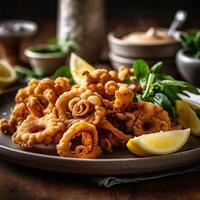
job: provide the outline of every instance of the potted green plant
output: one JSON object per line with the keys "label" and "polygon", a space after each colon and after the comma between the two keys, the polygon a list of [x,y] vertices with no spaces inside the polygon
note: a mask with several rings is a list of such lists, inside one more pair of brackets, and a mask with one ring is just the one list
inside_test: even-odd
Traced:
{"label": "potted green plant", "polygon": [[200,30],[194,30],[196,31],[191,31],[182,35],[181,34],[180,40],[182,47],[177,53],[176,58],[176,62],[178,69],[180,73],[187,81],[192,83],[197,86],[200,86]]}

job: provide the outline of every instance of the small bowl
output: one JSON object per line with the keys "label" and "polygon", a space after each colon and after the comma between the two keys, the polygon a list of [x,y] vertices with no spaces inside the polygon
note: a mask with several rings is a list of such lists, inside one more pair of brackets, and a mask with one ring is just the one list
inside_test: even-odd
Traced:
{"label": "small bowl", "polygon": [[23,20],[7,20],[3,21],[0,21],[0,40],[1,58],[5,60],[14,66],[15,65],[20,63],[19,53],[21,40],[26,37],[28,37],[32,36],[37,32],[38,28],[37,24],[31,21]]}
{"label": "small bowl", "polygon": [[[32,67],[35,72],[44,75],[49,75],[53,73],[60,67],[64,65],[65,65],[66,60],[67,56],[67,53],[62,52],[52,53],[41,53],[35,52],[31,50],[33,47],[29,47],[30,48],[25,49],[25,54],[29,59],[29,61]],[[51,45],[41,44],[43,45],[39,45],[35,46],[34,47],[39,48],[48,48],[53,46]]]}
{"label": "small bowl", "polygon": [[[131,44],[121,39],[122,36],[127,35],[127,33],[114,31],[108,34],[108,40],[109,48],[112,53],[123,57],[130,58],[162,58],[173,57],[175,56],[177,51],[180,47],[179,41],[177,39],[173,42],[165,44],[148,45],[142,44]],[[167,33],[168,29],[160,28],[156,28],[159,30],[166,31]],[[178,35],[178,31],[177,34],[175,35]]]}
{"label": "small bowl", "polygon": [[191,57],[185,54],[185,51],[182,49],[181,49],[177,52],[176,59],[176,64],[180,73],[183,77],[184,79],[193,84],[196,86],[200,87],[200,78],[199,80],[200,74],[200,59]]}

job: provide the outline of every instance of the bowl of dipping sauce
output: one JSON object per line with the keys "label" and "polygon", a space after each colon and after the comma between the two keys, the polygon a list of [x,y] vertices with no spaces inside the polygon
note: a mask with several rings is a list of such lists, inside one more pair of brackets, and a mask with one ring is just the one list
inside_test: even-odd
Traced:
{"label": "bowl of dipping sauce", "polygon": [[29,61],[34,71],[39,74],[45,75],[49,75],[53,73],[60,67],[64,65],[65,65],[66,60],[67,56],[67,53],[62,51],[63,50],[59,47],[54,45],[41,44],[43,45],[38,45],[25,49],[25,54],[29,59]]}
{"label": "bowl of dipping sauce", "polygon": [[118,32],[112,32],[108,34],[108,37],[109,49],[112,54],[118,55],[122,57],[129,58],[149,58],[151,59],[160,58],[175,57],[177,51],[180,47],[180,45],[178,39],[178,35],[179,35],[177,31],[177,38],[172,37],[168,35],[168,29],[160,28],[150,28],[147,30],[142,30],[136,31],[126,34]]}

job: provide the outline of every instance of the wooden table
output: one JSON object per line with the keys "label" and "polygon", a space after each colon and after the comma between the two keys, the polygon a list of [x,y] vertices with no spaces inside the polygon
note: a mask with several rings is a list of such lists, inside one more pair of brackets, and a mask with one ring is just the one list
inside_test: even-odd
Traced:
{"label": "wooden table", "polygon": [[[1,160],[0,163],[0,200],[42,200],[67,200],[65,199],[74,200],[89,200],[93,199],[104,200],[161,200],[196,200],[200,199],[200,172],[191,173],[189,174],[170,177],[154,180],[131,184],[116,186],[109,189],[101,188],[85,180],[64,174],[43,171],[20,166]],[[55,22],[40,22],[40,29],[38,34],[31,38],[23,40],[22,46],[21,57],[24,59],[22,52],[25,47],[31,44],[47,42],[47,38],[52,38],[55,34]],[[139,20],[136,22],[132,21],[131,23],[123,20],[119,22],[125,26],[130,26],[130,24],[134,26],[144,26],[144,22]],[[120,23],[115,21],[109,24],[109,29],[112,29]],[[150,19],[149,19],[148,23],[152,25],[161,25]]]}
{"label": "wooden table", "polygon": [[200,192],[199,188],[200,184],[200,172],[197,172],[183,175],[171,177],[131,184],[116,186],[108,189],[99,187],[78,177],[69,176],[69,175],[32,169],[1,161],[0,164],[0,199],[3,200],[52,200],[90,200],[94,199],[99,200],[200,200]]}

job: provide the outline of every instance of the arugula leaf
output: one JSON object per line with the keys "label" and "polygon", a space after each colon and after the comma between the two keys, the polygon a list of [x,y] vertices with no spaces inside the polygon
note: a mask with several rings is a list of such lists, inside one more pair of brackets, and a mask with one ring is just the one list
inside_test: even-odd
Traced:
{"label": "arugula leaf", "polygon": [[150,71],[155,74],[161,73],[160,72],[163,66],[163,62],[157,62],[157,63],[153,65]]}
{"label": "arugula leaf", "polygon": [[176,80],[171,76],[167,74],[161,73],[159,74],[157,74],[157,78],[161,80]]}
{"label": "arugula leaf", "polygon": [[142,89],[144,87],[146,82],[146,77],[147,79],[150,69],[149,71],[149,67],[148,65],[145,61],[140,59],[141,60],[136,60],[133,64],[134,73],[137,79],[141,85]]}
{"label": "arugula leaf", "polygon": [[75,81],[74,81],[70,71],[70,67],[64,66],[60,68],[52,75],[52,79],[56,79],[58,77],[65,77],[69,79],[71,85],[74,85],[75,83]]}
{"label": "arugula leaf", "polygon": [[152,88],[153,90],[152,85],[154,82],[155,78],[155,74],[151,73],[149,73],[149,74],[146,87],[143,93],[142,98],[144,99],[148,99],[149,94],[153,93],[152,92]]}
{"label": "arugula leaf", "polygon": [[175,119],[175,110],[167,96],[161,93],[156,93],[153,99],[155,105],[157,105],[161,107],[169,113],[170,118]]}

